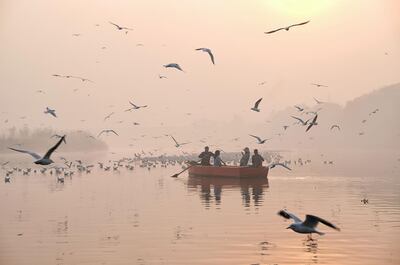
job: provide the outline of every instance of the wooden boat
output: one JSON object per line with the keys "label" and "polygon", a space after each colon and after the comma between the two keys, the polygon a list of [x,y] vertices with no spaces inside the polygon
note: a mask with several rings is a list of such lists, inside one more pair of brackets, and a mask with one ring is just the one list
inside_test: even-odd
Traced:
{"label": "wooden boat", "polygon": [[252,167],[228,166],[214,167],[216,166],[205,166],[198,165],[188,168],[189,175],[196,176],[218,177],[249,178],[267,178],[268,173],[269,169],[268,167],[260,167],[256,168]]}

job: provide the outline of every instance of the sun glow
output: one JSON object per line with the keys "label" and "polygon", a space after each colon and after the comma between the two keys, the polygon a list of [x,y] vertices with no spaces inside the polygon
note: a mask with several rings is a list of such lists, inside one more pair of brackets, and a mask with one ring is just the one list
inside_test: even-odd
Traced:
{"label": "sun glow", "polygon": [[304,17],[310,18],[317,15],[321,15],[327,11],[335,2],[331,0],[267,0],[262,2],[266,5],[273,11],[280,15],[284,15],[297,18],[306,18]]}

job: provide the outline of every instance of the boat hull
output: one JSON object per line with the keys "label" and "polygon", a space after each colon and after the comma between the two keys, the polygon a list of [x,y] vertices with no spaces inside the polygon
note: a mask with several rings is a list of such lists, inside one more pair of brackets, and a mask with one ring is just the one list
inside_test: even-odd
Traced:
{"label": "boat hull", "polygon": [[256,168],[252,167],[227,166],[217,167],[213,166],[194,166],[188,169],[189,175],[196,176],[220,177],[235,178],[267,178],[269,168],[265,167],[260,167]]}

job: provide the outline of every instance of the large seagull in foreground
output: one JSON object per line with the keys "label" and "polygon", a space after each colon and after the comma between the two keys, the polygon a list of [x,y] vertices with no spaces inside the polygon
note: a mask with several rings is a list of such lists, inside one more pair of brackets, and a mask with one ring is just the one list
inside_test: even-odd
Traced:
{"label": "large seagull in foreground", "polygon": [[54,161],[50,159],[50,157],[52,154],[59,146],[62,142],[66,143],[65,139],[65,135],[60,138],[60,139],[53,147],[48,150],[46,154],[42,157],[38,154],[34,152],[30,151],[17,149],[9,147],[11,150],[23,153],[26,153],[30,155],[35,159],[36,159],[35,164],[44,165],[48,165],[54,163]]}

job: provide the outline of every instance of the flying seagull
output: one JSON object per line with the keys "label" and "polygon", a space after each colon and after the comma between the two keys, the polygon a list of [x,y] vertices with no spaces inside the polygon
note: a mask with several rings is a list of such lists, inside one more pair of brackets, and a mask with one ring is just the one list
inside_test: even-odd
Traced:
{"label": "flying seagull", "polygon": [[260,137],[253,135],[248,135],[250,136],[256,139],[257,139],[259,145],[260,144],[264,144],[267,140],[271,140],[269,139],[261,139]]}
{"label": "flying seagull", "polygon": [[109,21],[109,23],[113,25],[119,30],[127,30],[126,32],[126,34],[128,30],[133,30],[133,29],[121,26],[118,25],[114,23]]}
{"label": "flying seagull", "polygon": [[277,166],[280,166],[286,168],[286,169],[291,171],[291,168],[290,168],[284,164],[282,163],[273,163],[267,166],[267,167],[271,169]]}
{"label": "flying seagull", "polygon": [[36,159],[35,164],[44,165],[48,165],[53,163],[55,162],[50,159],[51,154],[56,150],[63,141],[64,141],[65,144],[65,134],[53,147],[48,150],[46,154],[42,157],[36,153],[29,151],[24,150],[16,149],[9,147],[9,149],[19,152],[24,153],[26,153],[30,155],[34,158]]}
{"label": "flying seagull", "polygon": [[158,75],[159,79],[167,79],[167,77],[163,75],[160,74]]}
{"label": "flying seagull", "polygon": [[263,33],[268,34],[269,34],[277,32],[281,30],[283,30],[290,31],[288,30],[292,27],[304,25],[310,22],[311,21],[308,21],[304,22],[296,24],[291,25],[286,27],[282,27],[277,29],[266,32]]}
{"label": "flying seagull", "polygon": [[254,107],[253,107],[250,109],[256,112],[260,112],[260,109],[258,107],[260,103],[262,100],[262,98],[261,98],[255,102]]}
{"label": "flying seagull", "polygon": [[196,51],[202,51],[208,53],[210,57],[212,63],[215,65],[214,56],[212,52],[209,48],[197,48]]}
{"label": "flying seagull", "polygon": [[340,125],[332,125],[330,129],[330,130],[334,130],[332,129],[336,128],[340,131],[341,130],[339,126]]}
{"label": "flying seagull", "polygon": [[119,136],[114,130],[110,129],[106,129],[104,130],[103,130],[99,133],[97,137],[99,137],[104,133],[108,134],[111,133],[115,134],[115,135]]}
{"label": "flying seagull", "polygon": [[311,83],[311,85],[313,85],[317,87],[328,87],[328,86],[321,84],[315,83]]}
{"label": "flying seagull", "polygon": [[184,72],[182,68],[181,68],[179,64],[175,63],[168,63],[170,64],[162,65],[166,68],[174,68],[179,70],[183,72]]}
{"label": "flying seagull", "polygon": [[331,223],[319,217],[312,215],[306,215],[306,217],[305,221],[303,221],[293,214],[285,210],[281,210],[277,214],[287,219],[293,219],[294,223],[293,223],[286,229],[291,229],[297,233],[308,234],[316,233],[320,235],[324,235],[324,233],[320,232],[315,229],[317,227],[318,223],[322,223],[338,231],[341,229]]}
{"label": "flying seagull", "polygon": [[315,115],[315,116],[311,122],[309,124],[306,130],[306,132],[310,130],[312,126],[317,125],[318,125],[317,120],[318,115]]}
{"label": "flying seagull", "polygon": [[62,78],[68,78],[79,79],[83,82],[85,82],[85,81],[94,83],[94,81],[90,80],[90,79],[78,76],[66,75],[53,74],[52,76]]}
{"label": "flying seagull", "polygon": [[58,117],[57,116],[54,109],[50,109],[49,107],[46,107],[46,110],[43,112],[46,114],[50,114],[54,117]]}
{"label": "flying seagull", "polygon": [[147,107],[147,105],[141,105],[143,106],[136,105],[133,103],[129,101],[129,102],[132,106],[132,108],[126,110],[126,111],[130,111],[134,109],[138,109]]}
{"label": "flying seagull", "polygon": [[175,147],[179,148],[181,146],[187,144],[189,144],[189,142],[182,143],[178,143],[175,138],[171,135],[170,136],[173,140],[175,143]]}
{"label": "flying seagull", "polygon": [[309,120],[305,121],[304,121],[300,118],[294,116],[290,116],[293,118],[299,121],[303,126],[307,125],[307,124]]}

